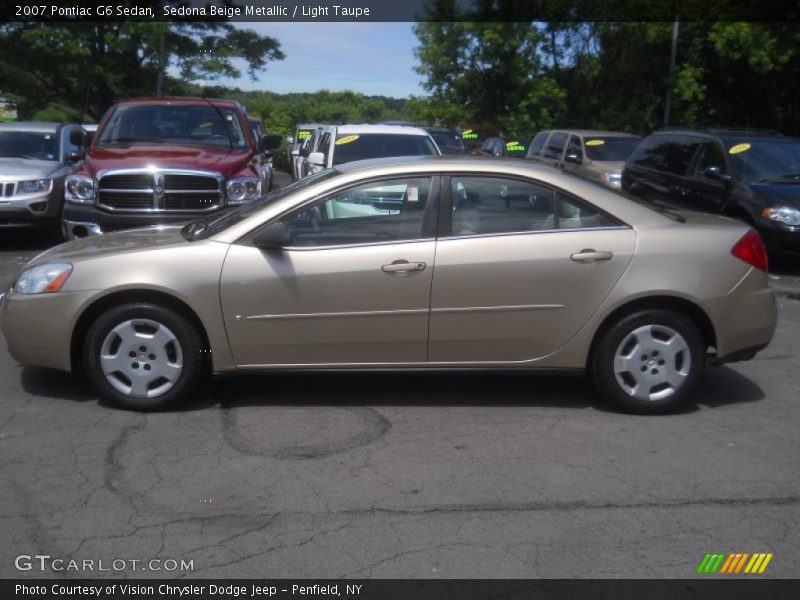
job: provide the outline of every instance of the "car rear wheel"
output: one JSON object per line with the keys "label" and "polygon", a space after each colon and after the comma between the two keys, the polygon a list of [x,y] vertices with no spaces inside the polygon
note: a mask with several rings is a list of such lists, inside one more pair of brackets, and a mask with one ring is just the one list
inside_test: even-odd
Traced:
{"label": "car rear wheel", "polygon": [[675,312],[663,310],[648,310],[627,315],[607,329],[595,347],[590,367],[590,376],[602,397],[627,411],[642,414],[655,414],[673,410],[686,400],[699,381],[705,366],[703,338],[695,324],[688,318]]}
{"label": "car rear wheel", "polygon": [[115,307],[102,314],[89,329],[83,349],[83,362],[89,379],[102,398],[122,408],[134,410],[160,410],[171,406],[188,397],[204,374],[203,341],[196,328],[180,314],[163,306],[147,303],[132,303]]}

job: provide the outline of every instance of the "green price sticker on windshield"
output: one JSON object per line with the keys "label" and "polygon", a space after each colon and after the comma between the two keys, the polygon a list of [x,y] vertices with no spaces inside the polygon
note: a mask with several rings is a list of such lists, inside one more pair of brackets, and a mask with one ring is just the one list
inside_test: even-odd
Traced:
{"label": "green price sticker on windshield", "polygon": [[297,136],[298,140],[303,140],[309,138],[312,134],[313,133],[309,130],[300,130]]}
{"label": "green price sticker on windshield", "polygon": [[589,140],[585,142],[586,147],[587,146],[599,146],[605,144],[604,140],[596,139],[592,140]]}
{"label": "green price sticker on windshield", "polygon": [[348,135],[350,136],[345,136],[340,138],[336,140],[335,144],[337,145],[341,145],[345,144],[350,143],[358,139],[359,139],[360,135]]}
{"label": "green price sticker on windshield", "polygon": [[525,147],[517,141],[510,141],[512,142],[507,142],[505,146],[508,151],[525,151]]}
{"label": "green price sticker on windshield", "polygon": [[462,138],[466,140],[467,139],[478,139],[478,134],[474,132],[470,129],[462,131]]}
{"label": "green price sticker on windshield", "polygon": [[749,143],[740,143],[730,148],[729,151],[730,154],[737,154],[749,150],[751,146]]}

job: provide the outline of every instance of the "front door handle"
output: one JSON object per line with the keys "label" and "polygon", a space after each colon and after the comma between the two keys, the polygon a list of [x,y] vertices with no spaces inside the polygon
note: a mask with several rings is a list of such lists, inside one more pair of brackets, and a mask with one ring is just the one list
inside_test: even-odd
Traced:
{"label": "front door handle", "polygon": [[592,249],[585,249],[577,253],[570,255],[571,260],[578,262],[592,262],[608,260],[614,257],[612,252],[604,251],[596,251]]}
{"label": "front door handle", "polygon": [[397,260],[390,264],[384,265],[382,267],[382,271],[388,273],[396,273],[418,271],[423,271],[426,267],[426,263],[422,262],[410,262],[406,260]]}

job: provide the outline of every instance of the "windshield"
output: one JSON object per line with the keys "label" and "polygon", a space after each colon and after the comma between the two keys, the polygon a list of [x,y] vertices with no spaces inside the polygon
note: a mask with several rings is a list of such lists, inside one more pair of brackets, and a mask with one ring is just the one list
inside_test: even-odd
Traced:
{"label": "windshield", "polygon": [[116,108],[97,139],[96,144],[101,146],[117,144],[155,143],[199,145],[240,148],[247,148],[247,143],[242,124],[236,112],[229,108],[217,108],[209,104],[201,105],[190,105],[180,104],[170,105],[142,104],[140,105],[123,105]]}
{"label": "windshield", "polygon": [[404,134],[342,134],[338,136],[335,145],[333,165],[366,159],[389,157],[427,155],[439,155],[437,148],[428,136]]}
{"label": "windshield", "polygon": [[726,150],[734,172],[738,179],[747,183],[758,183],[787,182],[800,180],[800,140],[794,139],[761,139],[750,138],[750,139],[733,141],[729,140],[725,142]]}
{"label": "windshield", "polygon": [[50,133],[2,130],[0,134],[0,157],[9,158],[18,158],[51,161],[58,161],[58,151],[55,133]]}
{"label": "windshield", "polygon": [[429,132],[443,153],[464,153],[466,150],[463,142],[458,134],[454,131],[431,131]]}
{"label": "windshield", "polygon": [[586,156],[592,161],[624,162],[638,145],[641,140],[639,137],[622,137],[601,136],[597,137],[587,137],[584,141]]}
{"label": "windshield", "polygon": [[212,220],[203,219],[191,222],[182,229],[183,236],[189,239],[202,239],[212,236],[240,222],[261,210],[268,205],[276,201],[316,183],[339,175],[340,173],[334,169],[326,169],[296,181],[284,187],[269,193],[263,199],[247,204],[236,210]]}

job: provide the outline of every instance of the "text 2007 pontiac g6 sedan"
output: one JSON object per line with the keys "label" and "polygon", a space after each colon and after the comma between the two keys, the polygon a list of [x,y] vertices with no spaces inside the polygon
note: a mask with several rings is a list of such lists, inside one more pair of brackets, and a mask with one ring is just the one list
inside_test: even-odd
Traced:
{"label": "text 2007 pontiac g6 sedan", "polygon": [[204,373],[305,368],[511,368],[587,371],[602,396],[629,411],[648,413],[668,411],[686,399],[700,378],[706,363],[749,359],[771,341],[776,323],[776,303],[766,279],[766,257],[759,235],[740,222],[706,214],[660,212],[593,183],[530,162],[450,157],[367,161],[325,170],[214,221],[195,221],[181,228],[134,230],[67,243],[39,255],[26,265],[3,297],[0,320],[11,354],[21,363],[66,370],[85,369],[98,394],[120,406],[143,410],[163,408],[187,397]]}

